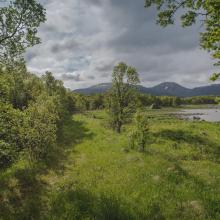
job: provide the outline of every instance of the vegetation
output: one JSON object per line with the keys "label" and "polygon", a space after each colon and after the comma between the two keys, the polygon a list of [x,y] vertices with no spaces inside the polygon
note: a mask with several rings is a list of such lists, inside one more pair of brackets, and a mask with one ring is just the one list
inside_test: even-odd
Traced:
{"label": "vegetation", "polygon": [[74,105],[72,94],[65,89],[60,81],[56,80],[50,73],[46,73],[41,79],[29,73],[23,68],[23,72],[18,72],[15,68],[13,71],[3,70],[0,73],[1,79],[3,79],[4,84],[1,88],[1,98],[0,105],[1,113],[0,117],[1,143],[1,150],[0,163],[5,166],[11,165],[19,156],[21,154],[27,153],[31,163],[37,161],[45,159],[56,144],[57,132],[63,121],[66,116],[74,111],[73,105]]}
{"label": "vegetation", "polygon": [[[178,97],[166,96],[156,96],[145,94],[137,93],[137,91],[134,98],[132,101],[136,100],[135,101],[135,106],[134,103],[130,106],[133,106],[133,109],[145,107],[149,107],[153,109],[159,109],[163,107],[180,107],[183,105],[207,105],[205,104],[215,105],[219,103],[219,97],[213,96],[201,96],[182,98]],[[89,110],[93,110],[108,109],[109,107],[109,102],[111,94],[112,93],[102,93],[104,94],[86,95],[74,94],[74,98],[75,102],[74,107],[78,112],[88,111]]]}
{"label": "vegetation", "polygon": [[112,78],[112,88],[109,96],[109,100],[108,105],[111,123],[112,127],[119,133],[121,132],[121,128],[124,123],[130,118],[131,113],[135,111],[134,107],[135,95],[134,89],[131,87],[135,85],[139,82],[138,74],[135,68],[128,66],[124,63],[120,63],[116,66],[115,66],[113,71]]}
{"label": "vegetation", "polygon": [[37,29],[40,25],[42,23],[46,21],[45,11],[41,4],[37,3],[37,1],[33,0],[16,0],[14,1],[10,1],[8,7],[1,7],[0,10],[0,62],[9,65],[14,65],[16,61],[22,59],[22,56],[26,48],[31,47],[35,45],[40,43],[40,39],[37,35]]}
{"label": "vegetation", "polygon": [[71,92],[66,89],[61,81],[55,79],[49,71],[41,79],[28,72],[22,57],[26,48],[34,45],[40,43],[40,39],[36,36],[39,25],[45,21],[45,11],[43,7],[34,0],[26,1],[17,0],[9,3],[8,7],[4,7],[0,9],[1,18],[0,19],[0,50],[1,54],[0,59],[0,95],[0,161],[1,169],[12,166],[17,160],[27,157],[30,165],[35,165],[41,162],[45,163],[51,155],[56,146],[58,132],[62,125],[63,119],[74,111],[74,98]]}
{"label": "vegetation", "polygon": [[[153,5],[156,5],[158,10],[159,10],[157,23],[164,27],[170,24],[173,24],[175,19],[175,15],[179,10],[181,14],[182,12],[181,19],[183,28],[184,27],[190,26],[194,24],[198,20],[200,20],[204,26],[205,30],[201,35],[200,46],[212,53],[213,58],[217,59],[216,65],[220,65],[220,12],[219,14],[220,8],[220,1],[204,0],[182,0],[178,1],[162,0],[145,0],[147,8]],[[211,77],[212,80],[216,80],[220,77],[220,73],[216,73]]]}
{"label": "vegetation", "polygon": [[[174,97],[156,97],[148,95],[138,94],[134,89],[139,80],[136,69],[120,62],[114,69],[112,77],[113,87],[110,93],[90,96],[75,94],[65,88],[62,81],[55,79],[51,72],[46,72],[41,78],[27,71],[23,57],[23,53],[27,47],[37,44],[41,40],[36,36],[38,26],[45,21],[45,11],[42,6],[35,1],[16,0],[11,2],[8,7],[0,8],[0,48],[2,55],[0,59],[0,199],[0,220],[59,219],[77,220],[94,219],[101,220],[110,219],[131,220],[148,219],[220,219],[219,200],[220,182],[219,178],[220,166],[219,154],[220,150],[219,124],[199,121],[187,121],[176,118],[166,107],[179,107],[183,104],[215,104],[219,102],[219,97],[178,98]],[[159,110],[149,110],[150,105],[164,107]],[[118,132],[113,131],[108,126],[109,115],[114,129]],[[126,136],[131,132],[130,139]],[[138,107],[142,110],[137,112]]]}
{"label": "vegetation", "polygon": [[146,110],[150,127],[148,135],[153,141],[147,145],[147,153],[140,153],[135,150],[127,150],[129,145],[127,134],[131,129],[135,129],[132,124],[127,124],[120,135],[104,126],[107,116],[105,111],[96,111],[75,115],[65,121],[59,137],[59,148],[63,149],[57,156],[56,165],[42,171],[36,175],[32,170],[25,168],[25,160],[14,164],[11,168],[1,172],[0,177],[0,198],[1,202],[0,215],[2,219],[121,219],[196,219],[220,219],[219,199],[220,182],[218,177],[220,172],[219,159],[219,125],[216,123],[184,121],[171,116],[168,110],[163,110]]}
{"label": "vegetation", "polygon": [[149,126],[148,121],[148,117],[146,113],[138,111],[135,116],[135,127],[133,131],[131,132],[130,137],[130,144],[132,149],[137,148],[142,152],[146,151],[145,150],[146,145],[148,137]]}

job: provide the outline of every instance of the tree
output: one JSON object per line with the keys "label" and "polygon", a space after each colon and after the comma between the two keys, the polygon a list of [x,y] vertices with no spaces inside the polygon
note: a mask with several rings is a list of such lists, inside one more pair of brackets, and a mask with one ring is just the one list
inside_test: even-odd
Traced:
{"label": "tree", "polygon": [[139,84],[139,79],[138,74],[136,69],[130,66],[128,66],[124,63],[119,63],[116,67],[115,65],[112,75],[112,88],[110,92],[109,101],[109,112],[110,114],[112,127],[119,133],[121,132],[121,128],[122,126],[130,116],[134,109],[133,108],[135,97],[134,87],[138,82]]}
{"label": "tree", "polygon": [[[172,0],[145,0],[147,8],[153,5],[156,5],[159,12],[158,17],[157,23],[164,27],[170,24],[173,24],[175,19],[175,15],[178,10],[182,12],[181,18],[182,26],[185,27],[193,25],[198,20],[202,21],[205,29],[203,33],[201,33],[200,43],[201,47],[210,52],[215,60],[216,58],[218,63],[214,64],[220,66],[220,1],[210,0],[178,0],[180,1]],[[220,77],[220,73],[214,73],[210,80],[216,80]]]}
{"label": "tree", "polygon": [[175,107],[182,105],[181,104],[181,99],[178,97],[172,97],[172,106]]}
{"label": "tree", "polygon": [[135,115],[135,127],[133,131],[131,132],[130,137],[130,142],[131,148],[137,148],[142,152],[144,151],[146,146],[147,140],[149,133],[149,127],[148,118],[146,114],[146,113],[138,111]]}
{"label": "tree", "polygon": [[46,19],[45,10],[42,5],[38,3],[34,0],[16,0],[10,2],[8,6],[0,8],[0,59],[1,63],[12,64],[16,60],[20,59],[22,54],[24,53],[26,48],[31,47],[35,45],[40,43],[40,39],[37,35],[37,29],[42,22],[45,22]]}

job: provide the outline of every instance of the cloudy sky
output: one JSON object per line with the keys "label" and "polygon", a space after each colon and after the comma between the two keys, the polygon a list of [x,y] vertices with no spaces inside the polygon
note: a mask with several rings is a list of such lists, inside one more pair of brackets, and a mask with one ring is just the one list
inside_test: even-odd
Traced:
{"label": "cloudy sky", "polygon": [[131,65],[136,67],[140,75],[141,83],[146,86],[152,86],[158,83],[166,81],[171,81],[179,83],[185,86],[192,87],[211,83],[208,79],[211,73],[214,71],[213,62],[207,52],[200,49],[198,45],[199,37],[198,33],[202,31],[201,25],[194,26],[183,30],[178,24],[164,29],[155,24],[156,12],[154,8],[148,9],[144,8],[144,0],[39,0],[47,10],[47,22],[40,27],[39,34],[42,40],[42,44],[28,50],[26,57],[29,70],[34,72],[39,75],[48,70],[53,72],[56,78],[63,80],[66,86],[72,89],[81,88],[105,82],[111,81],[111,73],[114,65],[120,61],[123,61]]}

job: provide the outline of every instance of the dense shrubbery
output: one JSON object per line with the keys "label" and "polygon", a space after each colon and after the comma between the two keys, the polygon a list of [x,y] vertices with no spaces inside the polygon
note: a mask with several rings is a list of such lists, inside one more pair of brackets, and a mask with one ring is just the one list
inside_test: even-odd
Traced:
{"label": "dense shrubbery", "polygon": [[21,128],[23,125],[23,119],[24,114],[19,110],[14,109],[11,104],[5,104],[1,102],[0,103],[0,167],[6,167],[13,163],[18,157],[18,153],[23,149],[22,139]]}
{"label": "dense shrubbery", "polygon": [[31,163],[41,161],[46,159],[50,151],[56,146],[57,132],[66,116],[74,111],[75,106],[74,101],[74,97],[71,92],[66,90],[61,81],[57,80],[48,71],[41,79],[27,72],[24,66],[21,68],[12,69],[2,68],[0,74],[1,83],[0,84],[0,92],[1,96],[0,101],[0,166],[4,168],[11,165],[21,155],[28,155],[28,158]]}

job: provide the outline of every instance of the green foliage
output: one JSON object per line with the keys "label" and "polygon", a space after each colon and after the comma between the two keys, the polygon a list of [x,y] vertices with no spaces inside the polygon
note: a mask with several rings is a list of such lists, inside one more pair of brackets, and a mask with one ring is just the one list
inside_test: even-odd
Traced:
{"label": "green foliage", "polygon": [[215,81],[220,77],[220,73],[214,73],[210,78],[211,81]]}
{"label": "green foliage", "polygon": [[1,81],[0,86],[1,100],[0,111],[0,138],[1,144],[0,155],[0,163],[6,167],[11,165],[19,156],[25,152],[31,164],[34,164],[40,162],[45,162],[55,148],[57,143],[57,131],[61,128],[64,119],[75,110],[75,101],[74,97],[70,91],[66,90],[61,81],[55,79],[52,75],[52,73],[47,73],[42,79],[26,71],[26,68],[18,68],[4,68],[0,73],[0,77]]}
{"label": "green foliage", "polygon": [[198,97],[194,97],[184,98],[181,100],[182,104],[187,104],[189,105],[194,104],[198,105],[203,104],[218,104],[216,100],[216,97],[214,96],[196,96]]}
{"label": "green foliage", "polygon": [[[200,96],[183,98],[171,96],[156,96],[135,92],[135,95],[133,96],[133,100],[131,100],[131,103],[129,107],[132,113],[136,107],[149,107],[154,109],[159,109],[163,107],[178,107],[182,105],[192,105],[209,104],[218,104],[217,97],[215,96]],[[70,108],[80,112],[92,110],[106,109],[110,109],[111,105],[111,93],[100,94],[90,95],[84,95],[76,94],[72,93],[71,96],[72,101],[69,103],[74,103],[74,105]]]}
{"label": "green foliage", "polygon": [[6,76],[4,73],[0,72],[0,101],[5,102],[10,101],[12,98],[12,77],[10,76]]}
{"label": "green foliage", "polygon": [[215,100],[216,103],[219,104],[220,104],[220,97],[216,97]]}
{"label": "green foliage", "polygon": [[1,63],[6,63],[14,66],[14,61],[21,58],[21,56],[25,51],[26,48],[33,46],[40,43],[40,39],[37,35],[37,29],[41,23],[45,22],[46,18],[45,11],[41,4],[34,0],[14,0],[16,1],[11,1],[7,7],[1,7],[0,10],[0,59]]}
{"label": "green foliage", "polygon": [[130,139],[129,141],[132,149],[136,148],[140,150],[141,152],[145,151],[146,143],[147,145],[147,140],[149,137],[149,120],[147,114],[144,112],[142,112],[138,111],[135,115],[134,126],[135,126],[133,130],[130,134]]}
{"label": "green foliage", "polygon": [[0,102],[0,167],[3,168],[8,166],[15,162],[18,157],[18,153],[23,149],[23,145],[20,136],[21,138],[21,131],[20,129],[23,123],[23,113],[18,110],[14,109],[11,105]]}
{"label": "green foliage", "polygon": [[91,96],[89,100],[90,100],[89,108],[90,110],[103,109],[105,104],[104,101],[104,96],[101,94],[97,94],[92,96]]}
{"label": "green foliage", "polygon": [[48,97],[45,95],[40,95],[35,103],[31,104],[25,112],[25,120],[23,130],[24,136],[23,140],[28,154],[30,163],[47,160],[47,158],[54,148],[56,144],[57,122],[59,121],[58,114],[56,108],[56,104],[53,97]]}
{"label": "green foliage", "polygon": [[9,166],[14,162],[16,161],[17,157],[17,152],[15,151],[15,147],[12,146],[8,143],[4,142],[4,140],[0,140],[0,169],[5,168]]}
{"label": "green foliage", "polygon": [[215,96],[201,96],[182,98],[177,97],[161,96],[155,96],[143,94],[139,94],[138,97],[139,106],[141,107],[146,106],[144,107],[150,106],[158,108],[159,107],[177,107],[184,104],[184,105],[199,104],[217,104]]}
{"label": "green foliage", "polygon": [[[216,65],[220,65],[220,12],[219,14],[220,8],[220,2],[212,0],[183,0],[179,1],[163,0],[145,0],[147,8],[153,5],[156,5],[159,12],[158,17],[157,23],[164,27],[170,24],[173,24],[175,19],[175,15],[178,10],[182,13],[181,19],[183,28],[184,27],[190,26],[198,20],[202,21],[204,25],[205,31],[201,35],[200,43],[201,47],[205,49],[211,53],[214,59],[218,60],[217,61]],[[216,80],[219,76],[219,73],[213,75],[212,80]]]}
{"label": "green foliage", "polygon": [[64,87],[63,82],[54,78],[51,72],[46,72],[45,75],[42,76],[42,80],[44,84],[44,87],[47,93],[50,97],[55,97],[54,100],[55,104],[56,102],[56,107],[60,120],[62,120],[68,113],[72,113],[73,112],[75,107],[74,102],[75,100],[73,96],[70,91],[69,91]]}
{"label": "green foliage", "polygon": [[128,66],[124,63],[120,63],[116,66],[115,66],[113,71],[112,78],[112,88],[109,95],[108,105],[109,109],[111,124],[114,129],[119,133],[121,132],[121,128],[124,123],[129,119],[132,112],[134,111],[136,94],[132,86],[136,85],[139,81],[138,74],[135,68]]}

